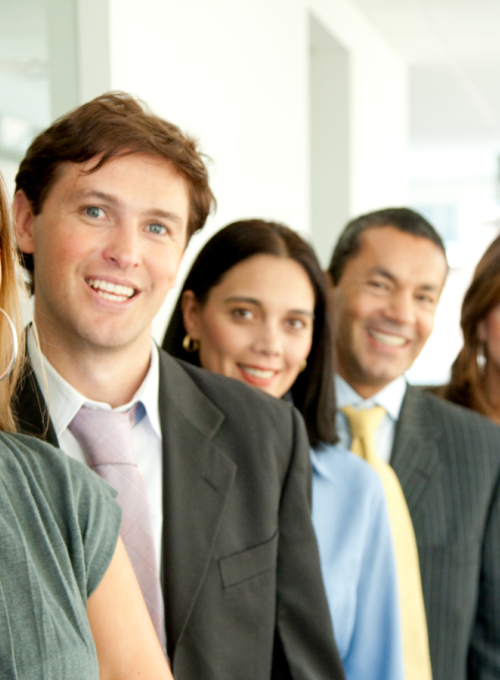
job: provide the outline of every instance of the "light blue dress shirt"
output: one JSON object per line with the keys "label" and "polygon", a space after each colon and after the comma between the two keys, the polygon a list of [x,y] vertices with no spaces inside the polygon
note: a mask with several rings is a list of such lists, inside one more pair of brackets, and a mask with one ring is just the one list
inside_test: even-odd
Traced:
{"label": "light blue dress shirt", "polygon": [[311,453],[313,469],[313,521],[318,540],[322,571],[336,640],[344,666],[347,680],[404,680],[403,659],[396,571],[388,515],[383,488],[376,472],[354,454],[339,445],[323,445]]}

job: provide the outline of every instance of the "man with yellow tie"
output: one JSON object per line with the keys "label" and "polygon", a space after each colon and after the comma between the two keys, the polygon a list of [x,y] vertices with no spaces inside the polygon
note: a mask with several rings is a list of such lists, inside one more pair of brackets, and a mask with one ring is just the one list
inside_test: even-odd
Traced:
{"label": "man with yellow tie", "polygon": [[453,680],[492,680],[500,677],[500,429],[488,420],[408,385],[403,375],[419,354],[433,329],[434,317],[448,268],[442,239],[422,216],[406,208],[391,208],[361,216],[348,224],[335,247],[329,269],[331,283],[338,371],[335,377],[338,406],[337,425],[342,442],[368,461],[380,475],[387,498],[395,547],[402,616],[406,680]]}

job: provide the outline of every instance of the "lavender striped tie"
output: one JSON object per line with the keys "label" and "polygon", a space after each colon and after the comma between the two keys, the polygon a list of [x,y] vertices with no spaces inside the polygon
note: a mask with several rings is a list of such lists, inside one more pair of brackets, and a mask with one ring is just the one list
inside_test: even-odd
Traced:
{"label": "lavender striped tie", "polygon": [[159,639],[163,646],[163,608],[160,584],[156,564],[156,559],[149,502],[144,481],[134,461],[131,429],[135,421],[137,408],[137,403],[127,412],[109,411],[82,407],[70,424],[69,428],[80,444],[87,458],[89,465],[94,471],[118,491],[117,501],[122,509],[121,536],[133,567],[149,612]]}

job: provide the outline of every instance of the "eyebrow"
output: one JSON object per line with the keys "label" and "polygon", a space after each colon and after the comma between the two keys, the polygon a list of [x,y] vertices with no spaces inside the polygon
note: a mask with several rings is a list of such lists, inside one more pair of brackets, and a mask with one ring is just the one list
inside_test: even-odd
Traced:
{"label": "eyebrow", "polygon": [[114,195],[110,194],[96,190],[87,189],[83,189],[74,192],[71,197],[72,199],[77,200],[83,198],[87,199],[96,198],[104,201],[113,205],[119,205],[119,201]]}
{"label": "eyebrow", "polygon": [[[379,266],[377,266],[371,269],[371,274],[377,274],[385,278],[389,279],[392,283],[397,283],[398,281],[397,277],[393,273],[386,269]],[[425,283],[419,286],[420,290],[435,292],[439,291],[439,286],[435,284]]]}
{"label": "eyebrow", "polygon": [[[262,309],[262,303],[257,299],[249,297],[241,296],[230,296],[224,299],[224,303],[237,302],[241,302],[245,303],[252,304]],[[308,310],[298,309],[291,309],[286,311],[287,313],[304,315],[314,319],[314,313]]]}
{"label": "eyebrow", "polygon": [[[97,190],[87,189],[82,189],[72,194],[72,199],[75,200],[96,198],[118,208],[121,202],[113,195]],[[171,220],[182,225],[182,218],[175,213],[155,208],[145,212],[152,217]]]}

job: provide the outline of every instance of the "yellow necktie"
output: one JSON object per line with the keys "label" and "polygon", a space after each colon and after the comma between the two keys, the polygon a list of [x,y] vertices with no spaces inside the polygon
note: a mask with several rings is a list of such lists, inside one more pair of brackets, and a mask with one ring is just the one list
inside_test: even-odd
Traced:
{"label": "yellow necktie", "polygon": [[377,471],[383,484],[388,508],[395,553],[401,614],[405,676],[406,680],[431,680],[432,676],[428,643],[427,629],[420,574],[417,546],[411,519],[400,483],[393,469],[381,459],[377,453],[374,436],[386,412],[381,406],[363,410],[355,410],[351,405],[340,409],[348,418],[352,437],[351,450],[364,459]]}

